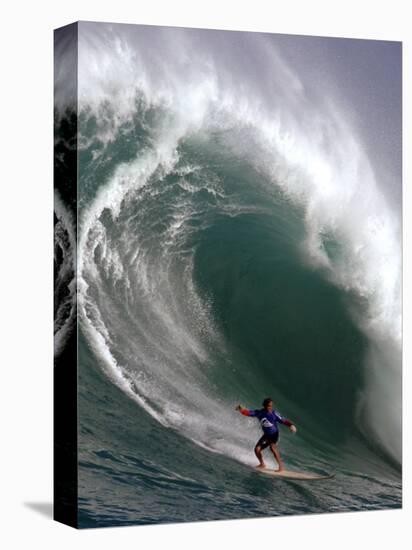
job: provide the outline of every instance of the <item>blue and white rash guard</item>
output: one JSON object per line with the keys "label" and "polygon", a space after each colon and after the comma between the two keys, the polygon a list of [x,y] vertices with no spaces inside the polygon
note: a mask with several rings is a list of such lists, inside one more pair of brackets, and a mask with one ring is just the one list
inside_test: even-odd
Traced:
{"label": "blue and white rash guard", "polygon": [[278,433],[278,428],[277,424],[281,423],[287,426],[291,426],[293,422],[281,416],[277,411],[273,410],[269,412],[264,409],[249,410],[242,408],[240,411],[242,415],[256,417],[259,419],[264,435],[272,435]]}

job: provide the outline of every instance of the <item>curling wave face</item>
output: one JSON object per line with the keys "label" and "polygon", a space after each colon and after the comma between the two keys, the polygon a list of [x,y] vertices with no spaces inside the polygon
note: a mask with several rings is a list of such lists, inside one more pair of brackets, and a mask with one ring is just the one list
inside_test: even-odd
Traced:
{"label": "curling wave face", "polygon": [[54,354],[56,358],[60,354],[66,343],[68,337],[74,328],[76,312],[76,288],[75,235],[74,226],[71,213],[64,206],[56,189],[54,201],[54,271],[55,275],[54,290]]}
{"label": "curling wave face", "polygon": [[234,416],[232,405],[238,401],[254,402],[258,396],[273,392],[279,405],[301,418],[303,438],[326,450],[338,443],[340,451],[358,429],[395,460],[400,460],[400,347],[401,343],[399,223],[388,205],[359,142],[329,96],[326,102],[292,72],[266,37],[158,28],[149,52],[144,48],[155,32],[144,27],[136,34],[126,26],[120,38],[109,29],[82,23],[85,33],[79,33],[80,169],[78,275],[80,325],[108,377],[163,425],[173,428],[205,448],[250,464],[250,441],[239,439],[242,420]]}

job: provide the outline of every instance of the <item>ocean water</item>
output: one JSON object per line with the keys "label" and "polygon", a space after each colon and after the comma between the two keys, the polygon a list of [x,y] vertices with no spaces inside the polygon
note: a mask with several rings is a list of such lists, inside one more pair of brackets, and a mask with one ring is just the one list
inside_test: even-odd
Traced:
{"label": "ocean water", "polygon": [[[343,114],[300,78],[282,58],[281,42],[264,35],[81,23],[79,27],[78,195],[75,209],[57,193],[56,204],[60,307],[57,312],[57,353],[76,324],[72,308],[77,280],[79,379],[79,527],[87,527],[191,521],[395,508],[401,507],[401,385],[400,214],[388,206],[372,164]],[[297,425],[297,435],[281,427],[280,450],[288,469],[335,474],[335,478],[312,483],[270,479],[254,471],[253,446],[261,434],[257,422],[234,411],[237,404],[256,409],[269,394],[278,410]],[[69,111],[62,108],[58,119],[63,135]],[[77,238],[77,266],[71,251]]]}

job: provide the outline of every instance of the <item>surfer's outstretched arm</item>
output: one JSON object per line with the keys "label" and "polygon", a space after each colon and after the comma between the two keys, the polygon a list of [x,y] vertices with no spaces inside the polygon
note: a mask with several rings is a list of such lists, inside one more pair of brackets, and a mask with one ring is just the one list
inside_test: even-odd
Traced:
{"label": "surfer's outstretched arm", "polygon": [[279,421],[283,424],[289,427],[290,431],[291,431],[294,433],[296,433],[297,429],[295,425],[288,419],[285,419],[283,418]]}
{"label": "surfer's outstretched arm", "polygon": [[256,416],[256,411],[243,408],[239,404],[236,408],[242,415],[247,416]]}
{"label": "surfer's outstretched arm", "polygon": [[292,421],[288,419],[283,417],[279,412],[275,411],[275,414],[278,421],[279,422],[285,425],[294,433],[296,433],[297,429],[293,422]]}

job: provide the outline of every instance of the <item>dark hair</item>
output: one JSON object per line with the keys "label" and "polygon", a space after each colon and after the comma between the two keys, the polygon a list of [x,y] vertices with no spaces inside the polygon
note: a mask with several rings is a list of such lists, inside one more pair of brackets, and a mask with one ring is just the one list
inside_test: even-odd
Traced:
{"label": "dark hair", "polygon": [[273,401],[272,398],[268,397],[264,399],[262,404],[265,409],[269,404],[270,403]]}

